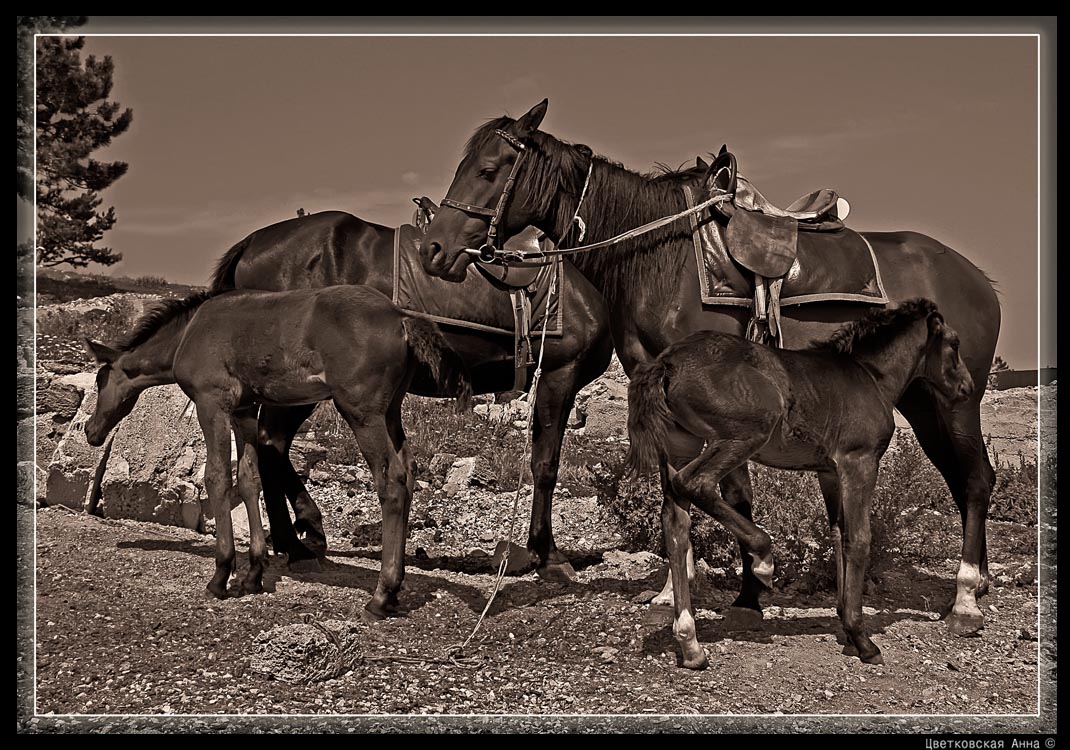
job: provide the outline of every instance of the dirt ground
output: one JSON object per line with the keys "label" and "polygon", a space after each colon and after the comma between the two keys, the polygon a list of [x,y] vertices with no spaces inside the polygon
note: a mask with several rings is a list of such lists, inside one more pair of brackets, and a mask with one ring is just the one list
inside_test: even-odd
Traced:
{"label": "dirt ground", "polygon": [[[213,538],[189,531],[139,522],[106,520],[56,508],[37,510],[36,709],[41,714],[177,713],[318,714],[1036,714],[1039,662],[1054,671],[1054,638],[1038,644],[1038,592],[1028,567],[1036,558],[1037,529],[990,521],[989,553],[996,579],[992,593],[981,602],[988,622],[980,638],[952,637],[936,613],[951,598],[960,532],[957,517],[935,515],[932,541],[948,551],[946,561],[931,568],[902,563],[865,597],[867,621],[888,664],[874,667],[842,654],[832,595],[773,592],[766,596],[766,620],[753,632],[726,632],[720,614],[734,596],[734,572],[704,570],[697,585],[699,639],[711,656],[711,669],[697,673],[679,668],[670,627],[644,624],[645,600],[664,581],[664,562],[653,555],[620,553],[592,498],[559,498],[554,512],[559,543],[576,565],[581,580],[571,586],[544,582],[531,573],[508,579],[469,654],[477,658],[477,670],[447,664],[381,660],[385,656],[437,658],[470,632],[494,583],[488,553],[503,534],[507,508],[492,509],[488,497],[453,524],[417,524],[409,543],[402,616],[371,625],[359,621],[378,574],[378,508],[372,496],[325,489],[318,495],[327,518],[332,552],[321,572],[290,573],[283,558],[271,558],[266,594],[216,601],[202,593],[213,568]],[[351,620],[366,633],[362,661],[337,678],[308,684],[287,684],[251,669],[252,642],[264,630],[308,621]],[[413,518],[421,518],[418,493]]]}

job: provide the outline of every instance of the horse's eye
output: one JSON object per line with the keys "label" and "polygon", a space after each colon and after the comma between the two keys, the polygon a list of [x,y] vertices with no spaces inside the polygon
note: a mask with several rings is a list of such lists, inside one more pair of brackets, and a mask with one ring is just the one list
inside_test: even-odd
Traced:
{"label": "horse's eye", "polygon": [[490,181],[492,181],[497,171],[495,168],[484,168],[479,171],[478,176],[483,179]]}

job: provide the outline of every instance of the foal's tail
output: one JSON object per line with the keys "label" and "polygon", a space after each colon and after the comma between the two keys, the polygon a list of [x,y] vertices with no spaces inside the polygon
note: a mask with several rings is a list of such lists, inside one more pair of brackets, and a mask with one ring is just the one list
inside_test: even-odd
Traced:
{"label": "foal's tail", "polygon": [[629,407],[628,428],[630,446],[626,461],[627,470],[634,475],[657,467],[663,455],[666,435],[673,422],[666,398],[666,378],[668,374],[668,365],[660,359],[639,367],[631,379],[628,390],[628,403]]}
{"label": "foal's tail", "polygon": [[461,358],[449,344],[434,323],[425,319],[406,315],[402,321],[406,340],[418,361],[428,367],[439,390],[445,395],[452,396],[456,399],[459,410],[468,409],[473,393],[466,365]]}

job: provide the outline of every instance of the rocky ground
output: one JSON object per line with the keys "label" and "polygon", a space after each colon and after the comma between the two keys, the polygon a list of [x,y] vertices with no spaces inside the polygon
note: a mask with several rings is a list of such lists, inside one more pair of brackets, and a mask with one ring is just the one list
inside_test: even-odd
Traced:
{"label": "rocky ground", "polygon": [[[475,669],[443,664],[446,646],[464,641],[493,585],[491,554],[509,497],[487,493],[474,510],[476,518],[456,516],[443,537],[427,526],[410,539],[402,617],[368,625],[359,616],[377,578],[377,548],[331,530],[332,553],[322,571],[299,574],[288,571],[282,558],[273,558],[265,594],[213,602],[201,593],[213,567],[211,538],[185,529],[132,521],[100,519],[58,507],[37,512],[37,709],[42,714],[115,713],[889,713],[1032,713],[1036,709],[1039,648],[1036,579],[1026,569],[1036,540],[1029,529],[993,522],[990,554],[998,572],[993,593],[982,602],[988,622],[980,638],[951,637],[935,613],[952,594],[954,559],[930,569],[904,564],[884,589],[867,594],[867,619],[886,657],[886,666],[868,666],[842,654],[831,596],[768,595],[765,622],[754,632],[727,632],[720,619],[733,594],[729,581],[703,569],[697,587],[699,638],[711,655],[711,670],[697,674],[678,668],[670,629],[645,623],[646,601],[664,579],[664,561],[650,554],[617,552],[590,499],[563,499],[556,523],[581,579],[574,585],[547,584],[531,574],[508,578],[477,639],[466,652]],[[347,629],[350,647],[336,673],[308,683],[307,653],[273,657],[259,644],[272,629],[309,623]],[[379,521],[376,504],[368,494],[341,494],[328,516],[357,519],[358,538]],[[941,516],[939,543],[952,551],[959,533],[955,519]],[[313,628],[305,648],[329,652],[327,637]]]}
{"label": "rocky ground", "polygon": [[[76,728],[81,722],[49,717],[73,714],[650,714],[1035,714],[1040,673],[1053,686],[1055,675],[1055,567],[1037,567],[1037,527],[990,521],[989,552],[996,583],[982,605],[988,622],[980,638],[955,639],[938,618],[953,592],[961,533],[957,517],[936,512],[915,515],[934,552],[926,558],[900,559],[866,592],[867,618],[888,664],[871,667],[841,653],[840,628],[829,592],[773,591],[766,597],[766,620],[753,632],[729,632],[722,616],[738,585],[738,571],[700,565],[696,591],[700,640],[710,654],[711,669],[697,674],[678,667],[670,628],[649,615],[647,601],[665,579],[665,561],[653,554],[622,551],[621,537],[586,488],[565,478],[555,500],[554,534],[580,574],[574,585],[546,583],[529,571],[508,577],[478,635],[457,664],[446,653],[471,632],[494,584],[494,548],[508,536],[513,493],[496,484],[488,467],[464,456],[432,459],[414,499],[401,616],[369,625],[360,616],[378,575],[379,506],[362,466],[341,465],[310,437],[298,444],[297,463],[325,515],[331,550],[322,570],[294,573],[281,557],[272,557],[265,594],[215,601],[202,594],[213,567],[212,521],[203,517],[203,450],[180,393],[165,391],[136,409],[108,448],[90,450],[78,428],[92,406],[92,377],[71,335],[84,319],[104,337],[142,309],[143,294],[124,294],[43,308],[52,338],[39,341],[39,368],[28,369],[29,353],[20,348],[19,398],[37,387],[36,405],[19,411],[20,562],[36,557],[36,607],[20,607],[20,624],[34,615],[37,653],[20,656],[20,682],[33,690],[39,719],[21,718],[21,727]],[[598,444],[620,443],[627,411],[625,378],[617,369],[584,390],[570,419],[571,435],[587,437],[578,463],[598,461]],[[993,449],[1005,457],[1036,450],[1035,388],[986,397],[986,430]],[[483,403],[479,419],[514,420],[513,406]],[[1056,560],[1054,515],[1041,523],[1046,559]],[[524,492],[514,535],[523,545],[531,504]],[[676,718],[627,726],[664,730],[696,727]],[[821,725],[800,719],[761,727],[784,732]],[[1040,423],[1055,433],[1054,393]],[[990,719],[991,730],[1024,726],[1018,719]],[[715,726],[747,731],[751,720],[739,718]],[[1038,612],[1038,579],[1050,593]],[[20,310],[20,338],[28,324]],[[35,472],[39,498],[31,500]]]}

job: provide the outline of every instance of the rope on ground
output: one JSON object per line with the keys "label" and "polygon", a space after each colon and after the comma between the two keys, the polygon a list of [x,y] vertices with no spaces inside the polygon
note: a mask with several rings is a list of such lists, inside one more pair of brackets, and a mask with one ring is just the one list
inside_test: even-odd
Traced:
{"label": "rope on ground", "polygon": [[[507,567],[514,536],[520,498],[524,488],[524,465],[530,461],[532,446],[532,427],[535,413],[537,389],[542,373],[542,366],[548,323],[544,316],[537,362],[531,385],[527,394],[527,413],[525,433],[525,449],[521,455],[517,486],[514,496],[506,545],[500,561],[494,585],[487,602],[472,630],[464,641],[447,647],[445,653],[452,658],[464,658],[464,651],[478,633],[501,588]],[[557,292],[558,274],[558,265],[552,267],[545,309],[548,313],[553,296]]]}

